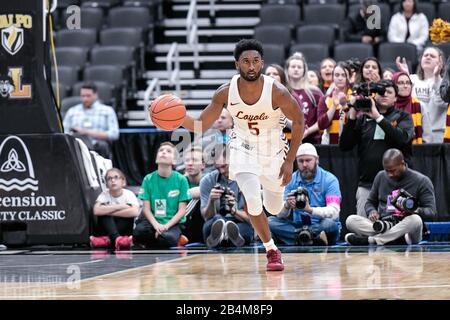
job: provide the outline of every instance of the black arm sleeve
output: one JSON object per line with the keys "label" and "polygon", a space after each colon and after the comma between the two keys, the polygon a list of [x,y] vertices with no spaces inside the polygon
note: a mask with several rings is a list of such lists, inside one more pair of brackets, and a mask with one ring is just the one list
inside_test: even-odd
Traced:
{"label": "black arm sleeve", "polygon": [[361,132],[360,131],[359,126],[357,126],[357,121],[359,120],[352,120],[350,118],[344,126],[339,140],[339,146],[342,151],[349,151],[351,150],[358,144]]}
{"label": "black arm sleeve", "polygon": [[409,144],[411,142],[414,135],[414,127],[411,115],[405,112],[401,114],[397,121],[396,126],[392,125],[386,118],[382,119],[378,125],[382,128],[386,135],[386,140],[390,141],[400,146]]}

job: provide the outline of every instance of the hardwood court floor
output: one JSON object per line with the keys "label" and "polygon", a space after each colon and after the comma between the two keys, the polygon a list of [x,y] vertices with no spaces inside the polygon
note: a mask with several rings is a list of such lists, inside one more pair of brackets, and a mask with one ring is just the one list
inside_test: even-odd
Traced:
{"label": "hardwood court floor", "polygon": [[17,255],[0,255],[0,299],[184,299],[188,300],[229,299],[235,300],[258,299],[309,299],[318,300],[331,299],[335,300],[346,299],[450,299],[450,247],[433,247],[413,246],[408,249],[383,247],[367,248],[344,247],[336,249],[286,249],[283,255],[286,266],[285,272],[265,272],[266,257],[258,247],[230,252],[216,252],[204,250],[134,252],[122,255],[72,252],[64,253],[29,252]]}

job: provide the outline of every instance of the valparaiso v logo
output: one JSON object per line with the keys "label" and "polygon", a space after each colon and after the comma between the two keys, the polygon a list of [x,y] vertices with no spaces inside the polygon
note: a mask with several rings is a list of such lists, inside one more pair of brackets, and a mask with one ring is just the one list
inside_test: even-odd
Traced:
{"label": "valparaiso v logo", "polygon": [[15,55],[22,47],[24,43],[24,33],[22,28],[18,28],[14,26],[9,27],[1,30],[1,39],[2,45],[5,50],[12,55]]}

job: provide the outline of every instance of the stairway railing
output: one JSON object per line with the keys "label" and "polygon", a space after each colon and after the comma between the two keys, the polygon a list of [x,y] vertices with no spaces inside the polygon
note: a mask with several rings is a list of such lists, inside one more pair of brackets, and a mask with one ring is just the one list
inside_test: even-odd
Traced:
{"label": "stairway railing", "polygon": [[198,19],[197,8],[197,0],[191,0],[190,3],[186,23],[186,38],[187,44],[191,46],[193,50],[194,66],[195,71],[199,73],[199,51],[198,46],[199,48],[198,29],[198,24],[197,17]]}

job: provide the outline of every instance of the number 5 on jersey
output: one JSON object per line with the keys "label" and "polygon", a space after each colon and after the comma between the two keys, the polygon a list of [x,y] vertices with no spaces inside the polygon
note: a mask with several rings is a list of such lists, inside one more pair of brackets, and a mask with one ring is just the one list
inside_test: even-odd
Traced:
{"label": "number 5 on jersey", "polygon": [[248,127],[251,133],[255,135],[259,135],[260,132],[258,126],[257,128],[258,122],[248,122]]}

